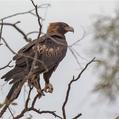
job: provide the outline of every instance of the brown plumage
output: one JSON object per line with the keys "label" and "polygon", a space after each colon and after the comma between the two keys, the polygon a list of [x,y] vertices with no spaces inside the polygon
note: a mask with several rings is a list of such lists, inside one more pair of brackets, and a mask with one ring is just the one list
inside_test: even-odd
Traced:
{"label": "brown plumage", "polygon": [[16,61],[16,64],[14,68],[3,76],[2,77],[5,81],[9,81],[10,84],[14,84],[13,85],[8,94],[6,97],[6,101],[4,102],[8,105],[15,99],[17,98],[22,88],[23,84],[27,81],[29,82],[29,84],[34,86],[40,94],[40,92],[41,88],[39,82],[39,74],[43,73],[43,75],[45,82],[45,86],[44,91],[48,92],[52,92],[53,90],[53,88],[49,81],[49,79],[54,71],[55,71],[57,67],[64,57],[65,57],[67,49],[67,43],[64,35],[69,31],[72,31],[73,33],[73,28],[66,24],[67,23],[59,22],[54,22],[56,23],[51,23],[48,28],[47,33],[41,37],[37,40],[34,40],[28,44],[18,51],[18,54],[12,58]]}

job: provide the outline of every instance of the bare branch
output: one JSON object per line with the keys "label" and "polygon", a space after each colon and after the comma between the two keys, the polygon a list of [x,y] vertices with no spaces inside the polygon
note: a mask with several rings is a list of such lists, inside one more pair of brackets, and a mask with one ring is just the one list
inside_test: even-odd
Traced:
{"label": "bare branch", "polygon": [[20,22],[13,23],[15,24],[10,23],[6,23],[2,22],[4,23],[0,23],[0,25],[12,26],[14,28],[23,36],[26,42],[30,42],[30,41],[27,37],[25,33],[18,27],[15,25],[19,23]]}
{"label": "bare branch", "polygon": [[27,109],[30,98],[31,92],[33,88],[34,87],[30,87],[30,88],[27,99],[25,103],[25,108]]}
{"label": "bare branch", "polygon": [[77,55],[76,56],[72,48],[70,47],[68,47],[70,51],[74,57],[78,65],[80,66],[80,64],[78,60]]}
{"label": "bare branch", "polygon": [[1,68],[0,69],[1,70],[6,69],[4,68],[10,67],[10,68],[14,66],[10,66],[10,64],[12,61],[12,60],[8,62],[8,64]]}
{"label": "bare branch", "polygon": [[33,34],[38,34],[40,32],[36,31],[33,31],[28,33],[27,32],[26,36]]}
{"label": "bare branch", "polygon": [[14,119],[21,119],[19,118],[23,117],[24,114],[29,111],[33,111],[39,114],[50,114],[54,116],[54,117],[58,117],[59,119],[63,119],[63,118],[56,114],[55,111],[42,111],[38,110],[35,108],[31,108],[33,107],[29,108],[26,110],[24,109],[20,114],[13,118]]}
{"label": "bare branch", "polygon": [[[35,108],[34,108],[34,106],[38,97],[41,98],[41,97],[39,97],[39,94],[38,94],[34,98],[31,105],[31,107],[28,107],[28,104],[30,99],[30,96],[32,89],[31,87],[28,94],[28,96],[25,103],[25,106],[23,110],[21,111],[21,113],[14,117],[13,119],[18,119],[20,118],[23,117],[26,112],[28,112],[28,111],[33,111],[39,114],[46,114],[47,113],[47,114],[50,114],[53,115],[54,117],[58,117],[59,119],[62,119],[62,117],[61,117],[55,113],[55,111],[41,111]],[[41,95],[42,96],[42,95]]]}
{"label": "bare branch", "polygon": [[[24,12],[16,13],[8,16],[0,19],[0,21],[8,19],[13,17],[22,15],[29,14],[29,13],[35,16],[37,16],[33,13],[32,12],[36,9],[31,9],[31,10]],[[41,8],[46,8],[50,6],[50,4],[46,3],[44,4],[42,4],[37,7],[38,9]]]}
{"label": "bare branch", "polygon": [[83,115],[81,113],[72,118],[73,119],[77,119],[81,116]]}
{"label": "bare branch", "polygon": [[63,119],[63,118],[56,114],[55,111],[40,111],[33,108],[33,112],[34,111],[40,114],[47,114],[45,113],[53,115],[56,119],[57,116],[59,119]]}
{"label": "bare branch", "polygon": [[13,118],[14,118],[14,116],[10,108],[8,106],[8,109]]}
{"label": "bare branch", "polygon": [[74,44],[72,44],[68,47],[71,47],[75,45],[81,41],[82,40],[83,40],[86,35],[85,29],[84,31],[83,29],[83,34],[81,38],[73,43]]}
{"label": "bare branch", "polygon": [[42,28],[41,20],[42,20],[38,13],[38,6],[36,5],[35,4],[33,0],[31,0],[32,3],[35,9],[36,15],[38,20],[39,28],[39,33],[37,39],[39,39],[41,34]]}
{"label": "bare branch", "polygon": [[2,39],[5,44],[5,45],[13,54],[17,54],[8,44],[4,38],[2,36],[1,40]]}
{"label": "bare branch", "polygon": [[86,58],[81,56],[77,50],[72,47],[70,48],[75,52],[77,56],[86,61],[88,61]]}
{"label": "bare branch", "polygon": [[80,79],[80,78],[82,74],[93,61],[94,63],[95,58],[93,58],[90,62],[86,64],[86,65],[75,79],[74,75],[73,78],[70,82],[69,81],[67,92],[66,93],[65,100],[63,104],[62,109],[63,119],[66,119],[66,113],[65,108],[68,101],[71,88],[72,84],[79,79]]}
{"label": "bare branch", "polygon": [[2,35],[3,27],[3,21],[2,19],[2,23],[0,31],[0,44],[1,42]]}
{"label": "bare branch", "polygon": [[[41,98],[41,97],[39,97],[39,94],[38,94],[34,97],[34,100],[33,99],[32,106],[31,107],[33,107],[34,109],[35,104],[38,97]],[[41,96],[43,96],[41,95]]]}

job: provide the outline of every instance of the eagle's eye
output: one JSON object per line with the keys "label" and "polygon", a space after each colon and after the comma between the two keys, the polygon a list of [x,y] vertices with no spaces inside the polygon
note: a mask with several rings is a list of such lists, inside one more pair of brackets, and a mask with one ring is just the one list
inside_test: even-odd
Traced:
{"label": "eagle's eye", "polygon": [[69,27],[68,26],[67,24],[63,24],[64,29],[65,27]]}

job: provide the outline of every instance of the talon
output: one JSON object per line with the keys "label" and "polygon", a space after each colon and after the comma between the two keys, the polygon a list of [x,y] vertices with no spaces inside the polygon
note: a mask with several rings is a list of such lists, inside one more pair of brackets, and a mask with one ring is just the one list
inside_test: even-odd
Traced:
{"label": "talon", "polygon": [[48,83],[50,84],[45,84],[44,92],[45,91],[47,93],[52,93],[53,92],[53,88],[52,84]]}
{"label": "talon", "polygon": [[44,96],[44,94],[42,90],[41,89],[37,89],[37,90],[39,97]]}

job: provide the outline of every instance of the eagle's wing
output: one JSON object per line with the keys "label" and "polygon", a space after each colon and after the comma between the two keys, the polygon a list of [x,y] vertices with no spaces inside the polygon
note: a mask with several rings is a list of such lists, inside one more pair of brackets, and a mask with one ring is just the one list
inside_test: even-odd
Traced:
{"label": "eagle's wing", "polygon": [[19,55],[20,54],[30,51],[30,47],[31,48],[37,43],[35,42],[39,42],[39,43],[44,41],[46,39],[45,36],[45,35],[41,37],[39,38],[41,39],[35,40],[34,40],[26,45],[18,51],[17,56],[16,54],[13,58],[13,60],[17,60],[19,58],[23,56]]}
{"label": "eagle's wing", "polygon": [[[44,72],[42,71],[48,70],[55,66],[55,65],[59,64],[59,63],[64,57],[66,53],[67,47],[66,41],[65,43],[63,38],[56,35],[52,36],[52,39],[46,35],[42,37],[41,36],[40,40],[35,40],[24,47],[20,50],[19,49],[18,56],[17,54],[14,58],[15,61],[16,59],[16,66],[22,67],[26,67],[27,63],[30,67],[35,56],[36,51],[38,53],[38,57],[36,58],[40,61],[37,61],[36,68],[37,69],[33,70],[39,73]],[[54,42],[57,41],[63,41],[63,44],[65,45],[60,44],[60,42]],[[54,40],[54,41],[52,40],[53,38]]]}

